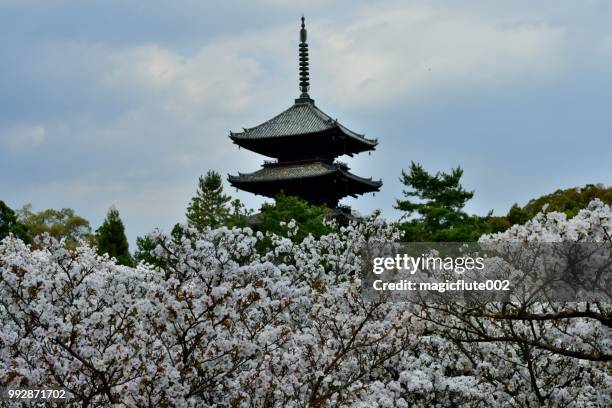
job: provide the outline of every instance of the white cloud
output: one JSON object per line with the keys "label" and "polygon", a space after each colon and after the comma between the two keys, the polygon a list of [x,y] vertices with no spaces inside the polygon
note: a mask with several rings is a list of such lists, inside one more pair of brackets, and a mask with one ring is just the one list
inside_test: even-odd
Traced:
{"label": "white cloud", "polygon": [[2,140],[7,147],[15,149],[30,148],[39,146],[45,141],[46,131],[43,126],[22,124],[16,124],[0,132],[0,140]]}
{"label": "white cloud", "polygon": [[495,18],[457,12],[449,13],[442,8],[413,6],[385,8],[378,5],[360,11],[351,24],[340,29],[336,26],[317,29],[316,38],[326,38],[313,51],[314,63],[320,66],[325,79],[313,78],[313,84],[324,83],[328,94],[342,104],[359,105],[385,104],[401,98],[418,101],[442,89],[478,89],[510,85],[518,81],[547,78],[553,76],[564,67],[564,32],[558,28],[542,23],[518,23],[505,20],[502,15]]}
{"label": "white cloud", "polygon": [[[564,31],[544,23],[517,23],[502,16],[468,14],[434,5],[377,4],[356,9],[345,24],[315,20],[309,24],[312,67],[312,96],[323,104],[328,100],[346,107],[367,105],[371,110],[398,101],[420,102],[439,92],[462,90],[476,91],[493,87],[514,86],[518,82],[553,77],[564,68]],[[297,94],[297,23],[228,36],[188,53],[151,43],[125,47],[120,49],[103,47],[98,44],[81,44],[69,52],[72,59],[87,55],[92,87],[124,104],[125,110],[99,124],[95,120],[80,134],[98,144],[150,140],[155,135],[192,144],[210,140],[208,153],[227,151],[228,144],[219,143],[229,130],[238,130],[243,126],[252,126],[276,113],[275,107],[288,106]],[[182,149],[178,142],[172,157],[185,157],[193,151]]]}
{"label": "white cloud", "polygon": [[102,86],[139,95],[143,107],[156,109],[173,116],[177,120],[190,122],[196,120],[201,121],[219,114],[226,114],[247,109],[254,104],[258,95],[266,91],[264,73],[260,63],[255,58],[245,55],[248,45],[230,41],[201,48],[195,53],[187,56],[183,56],[172,50],[156,45],[137,46],[112,52],[108,57],[110,65],[99,80]]}
{"label": "white cloud", "polygon": [[[353,9],[353,15],[342,24],[337,24],[337,19],[309,21],[311,50],[313,95],[332,98],[341,104],[385,104],[405,97],[417,100],[445,88],[463,87],[476,88],[507,85],[515,81],[546,78],[563,69],[565,32],[556,26],[542,22],[526,22],[502,15],[479,15],[432,4],[425,6],[410,6],[384,3]],[[285,98],[290,101],[297,89],[297,23],[268,28],[264,31],[241,32],[221,39],[185,55],[157,44],[147,44],[107,50],[97,83],[103,88],[130,95],[145,106],[152,106],[181,120],[192,121],[231,113],[244,112],[263,102]],[[288,90],[287,84],[296,85]]]}

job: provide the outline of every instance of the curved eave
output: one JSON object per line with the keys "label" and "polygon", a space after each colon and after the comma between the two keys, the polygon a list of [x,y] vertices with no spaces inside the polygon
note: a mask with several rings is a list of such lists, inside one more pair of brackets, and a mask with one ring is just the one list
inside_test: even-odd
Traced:
{"label": "curved eave", "polygon": [[359,184],[363,184],[368,186],[372,188],[372,191],[378,191],[382,185],[382,180],[372,180],[372,178],[366,178],[360,177],[348,171],[343,169],[337,170],[348,179],[351,179]]}
{"label": "curved eave", "polygon": [[382,185],[382,180],[372,180],[372,178],[366,178],[360,177],[350,172],[345,168],[335,164],[326,166],[329,169],[311,174],[301,174],[289,175],[282,177],[260,177],[258,178],[254,175],[258,172],[248,173],[240,173],[240,171],[236,177],[228,173],[228,180],[232,185],[245,184],[254,184],[289,181],[299,179],[308,179],[324,177],[334,174],[338,174],[349,180],[354,182],[359,185],[363,185],[369,191],[379,191],[379,189]]}
{"label": "curved eave", "polygon": [[[232,132],[229,136],[233,143],[243,148],[265,156],[277,158],[283,157],[287,155],[295,155],[316,156],[321,153],[327,153],[333,156],[339,156],[345,154],[350,156],[368,151],[375,151],[378,143],[376,140],[364,140],[356,137],[349,131],[345,128],[341,126],[334,126],[322,131],[274,137],[262,138],[252,138],[243,136],[244,133],[238,134]],[[320,146],[318,150],[312,146]]]}
{"label": "curved eave", "polygon": [[303,133],[288,135],[283,135],[264,137],[252,137],[248,136],[248,128],[246,131],[237,133],[230,131],[229,138],[236,144],[242,146],[245,142],[249,143],[258,142],[263,142],[281,139],[289,139],[294,138],[307,137],[325,132],[333,132],[335,129],[348,138],[350,138],[367,147],[363,150],[373,150],[378,144],[378,139],[369,139],[352,131],[339,123],[334,124],[336,125],[322,131],[307,132]]}
{"label": "curved eave", "polygon": [[339,123],[337,123],[336,126],[342,133],[348,137],[352,138],[372,148],[366,150],[374,150],[374,148],[378,143],[378,139],[369,139],[362,135],[356,133],[347,128]]}
{"label": "curved eave", "polygon": [[339,124],[338,124],[323,131],[308,132],[290,135],[282,135],[266,137],[258,137],[256,138],[248,136],[248,131],[236,133],[230,131],[229,138],[235,143],[240,145],[243,142],[251,142],[255,141],[260,142],[278,139],[306,137],[323,132],[331,132],[336,129],[345,136],[370,147],[375,147],[378,143],[378,139],[368,139],[361,135],[354,133],[347,128]]}
{"label": "curved eave", "polygon": [[321,119],[326,121],[331,124],[335,127],[339,128],[341,132],[347,136],[355,139],[361,142],[371,146],[376,146],[378,143],[377,139],[369,139],[365,137],[365,135],[357,133],[349,129],[345,126],[340,123],[337,119],[333,119],[314,104],[310,104],[310,107]]}
{"label": "curved eave", "polygon": [[260,183],[275,182],[293,180],[299,179],[314,178],[326,176],[334,173],[336,170],[330,170],[328,171],[315,174],[299,175],[295,175],[284,177],[273,178],[265,179],[246,179],[242,177],[246,176],[250,176],[257,172],[251,173],[238,173],[238,176],[234,176],[228,173],[228,181],[231,183],[248,183],[253,184]]}
{"label": "curved eave", "polygon": [[[341,133],[347,137],[353,139],[359,143],[369,147],[363,150],[372,150],[378,143],[377,139],[367,139],[365,135],[354,132],[331,117],[321,110],[311,102],[297,102],[294,105],[270,119],[256,126],[249,128],[243,128],[243,132],[234,132],[230,131],[230,137],[235,143],[240,145],[241,141],[270,140],[282,138],[299,137],[325,132],[336,129]],[[266,126],[268,126],[284,116],[288,116],[287,121],[294,124],[288,125],[286,121],[283,125],[286,129],[279,134],[267,134]],[[295,130],[302,125],[309,129],[304,129],[304,131]],[[275,132],[275,130],[270,130],[270,132]]]}

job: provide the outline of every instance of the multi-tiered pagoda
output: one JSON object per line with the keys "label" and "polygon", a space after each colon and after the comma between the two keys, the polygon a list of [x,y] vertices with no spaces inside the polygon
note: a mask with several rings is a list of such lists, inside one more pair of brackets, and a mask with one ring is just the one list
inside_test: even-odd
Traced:
{"label": "multi-tiered pagoda", "polygon": [[286,195],[298,196],[313,204],[325,204],[331,208],[337,207],[339,200],[346,196],[356,197],[361,194],[378,191],[383,182],[360,177],[351,173],[346,165],[334,161],[337,157],[345,154],[351,156],[360,152],[376,150],[377,140],[367,139],[364,135],[353,132],[319,109],[309,95],[309,66],[307,34],[302,16],[299,48],[300,96],[291,107],[268,121],[239,133],[229,132],[232,141],[242,147],[278,160],[271,162],[266,162],[259,171],[229,177],[229,182],[237,188],[260,195],[275,198],[281,191]]}

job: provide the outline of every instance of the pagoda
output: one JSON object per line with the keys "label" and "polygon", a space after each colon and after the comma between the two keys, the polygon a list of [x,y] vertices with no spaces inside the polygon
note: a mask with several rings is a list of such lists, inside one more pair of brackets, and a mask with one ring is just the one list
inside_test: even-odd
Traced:
{"label": "pagoda", "polygon": [[340,199],[346,196],[356,197],[365,193],[379,191],[383,182],[353,175],[346,164],[334,161],[338,157],[344,155],[352,156],[358,153],[374,150],[378,142],[350,130],[318,108],[309,94],[309,63],[307,37],[304,20],[302,15],[299,50],[299,85],[301,94],[289,108],[266,122],[238,133],[230,132],[230,137],[233,142],[241,147],[275,159],[264,163],[261,169],[252,173],[240,173],[236,176],[229,175],[228,179],[232,186],[253,193],[273,198],[282,192],[286,195],[297,196],[315,205],[324,204],[331,208],[336,208]]}

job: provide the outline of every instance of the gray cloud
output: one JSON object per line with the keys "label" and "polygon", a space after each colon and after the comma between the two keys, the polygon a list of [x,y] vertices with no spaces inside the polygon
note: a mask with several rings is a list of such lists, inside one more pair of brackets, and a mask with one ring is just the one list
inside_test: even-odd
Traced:
{"label": "gray cloud", "polygon": [[[612,32],[607,23],[611,7],[605,2],[514,2],[510,4],[473,1],[468,9],[449,1],[309,4],[305,11],[295,4],[271,1],[224,4],[136,2],[56,2],[1,2],[0,22],[6,33],[0,40],[4,63],[0,70],[1,101],[5,109],[0,112],[0,197],[15,207],[31,201],[38,208],[71,206],[98,226],[111,203],[120,208],[131,241],[156,227],[168,228],[183,217],[184,209],[195,188],[198,175],[211,168],[225,173],[256,170],[264,158],[237,148],[227,138],[228,131],[257,124],[288,107],[297,95],[297,22],[302,10],[307,14],[312,60],[312,93],[318,105],[350,127],[380,140],[379,150],[347,161],[357,174],[385,179],[381,194],[345,201],[364,211],[380,207],[393,218],[392,201],[400,195],[399,172],[415,159],[431,170],[446,170],[460,163],[465,169],[466,187],[477,190],[469,211],[506,211],[510,205],[559,188],[594,182],[611,183],[612,159],[609,139],[611,98]],[[235,193],[254,208],[263,200],[245,193]]]}

